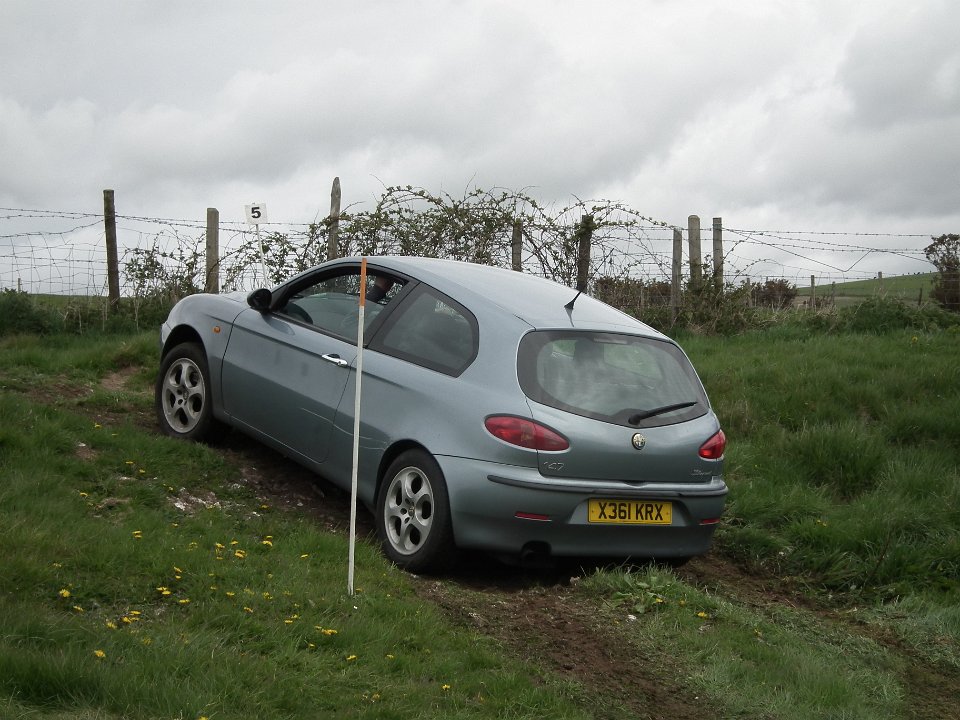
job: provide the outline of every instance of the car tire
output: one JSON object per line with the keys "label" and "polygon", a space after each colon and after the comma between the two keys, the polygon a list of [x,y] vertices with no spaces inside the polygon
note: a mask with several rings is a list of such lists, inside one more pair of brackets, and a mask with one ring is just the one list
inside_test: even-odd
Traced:
{"label": "car tire", "polygon": [[399,567],[414,573],[440,572],[452,566],[457,554],[453,534],[448,493],[442,471],[434,458],[424,450],[410,450],[401,454],[391,463],[383,477],[378,494],[376,508],[377,532],[386,555]]}
{"label": "car tire", "polygon": [[201,346],[195,343],[183,343],[172,348],[163,358],[155,388],[155,405],[160,428],[167,435],[188,440],[199,441],[209,436],[213,426],[211,384],[206,356]]}

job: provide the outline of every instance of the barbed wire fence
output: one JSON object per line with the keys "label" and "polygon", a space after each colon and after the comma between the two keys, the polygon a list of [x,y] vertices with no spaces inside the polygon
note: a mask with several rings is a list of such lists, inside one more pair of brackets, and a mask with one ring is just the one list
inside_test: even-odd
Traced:
{"label": "barbed wire fence", "polygon": [[[672,282],[677,234],[689,234],[689,229],[647,217],[620,203],[578,202],[555,211],[517,194],[480,191],[464,198],[437,197],[409,188],[393,188],[372,211],[348,209],[338,219],[338,254],[431,254],[522,269],[573,286],[576,278],[578,248],[573,244],[578,222],[588,213],[593,219],[589,273],[592,278],[629,278],[645,284]],[[781,279],[802,287],[810,279],[819,286],[877,277],[881,261],[913,269],[905,274],[933,271],[922,250],[932,235],[914,234],[744,229],[718,226],[703,229],[706,248],[721,227],[725,243],[721,259],[724,281],[735,284]],[[108,273],[103,213],[39,209],[0,208],[0,287],[35,294],[107,297]],[[204,290],[205,221],[117,214],[121,297],[135,297],[171,288],[181,294]],[[217,269],[224,290],[247,289],[278,282],[289,275],[326,259],[331,217],[321,222],[270,222],[255,228],[242,222],[219,222],[219,255]],[[451,224],[452,213],[439,219],[438,204],[466,211]],[[473,221],[490,224],[479,233],[461,226]],[[489,212],[471,221],[471,202]],[[517,223],[521,223],[519,268],[516,255]],[[370,220],[390,215],[390,221],[379,224]],[[687,275],[691,269],[689,252],[684,261]],[[458,242],[469,235],[473,243]]]}

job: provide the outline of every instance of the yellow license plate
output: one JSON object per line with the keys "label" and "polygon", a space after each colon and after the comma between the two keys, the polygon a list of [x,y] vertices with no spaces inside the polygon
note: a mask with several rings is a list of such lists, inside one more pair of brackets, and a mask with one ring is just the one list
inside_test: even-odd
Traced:
{"label": "yellow license plate", "polygon": [[672,521],[672,503],[658,501],[589,499],[588,504],[588,521],[593,523],[632,524],[657,525],[670,525]]}

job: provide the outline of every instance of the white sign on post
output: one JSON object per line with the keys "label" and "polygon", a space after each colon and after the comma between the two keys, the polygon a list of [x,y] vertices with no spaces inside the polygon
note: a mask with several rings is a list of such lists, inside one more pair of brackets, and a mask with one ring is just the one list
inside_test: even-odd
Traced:
{"label": "white sign on post", "polygon": [[255,204],[245,205],[246,221],[249,224],[256,225],[267,222],[267,211],[265,203],[257,203]]}
{"label": "white sign on post", "polygon": [[256,234],[256,240],[261,262],[261,268],[263,275],[263,282],[266,286],[269,277],[266,265],[263,246],[260,240],[259,229],[259,224],[267,222],[266,203],[253,203],[245,206],[246,219],[247,223],[255,226]]}

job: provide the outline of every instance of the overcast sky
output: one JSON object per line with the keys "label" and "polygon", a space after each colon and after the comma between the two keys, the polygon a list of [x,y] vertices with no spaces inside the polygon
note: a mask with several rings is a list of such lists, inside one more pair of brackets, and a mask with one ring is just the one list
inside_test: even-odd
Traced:
{"label": "overcast sky", "polygon": [[[102,189],[114,188],[119,214],[203,220],[206,207],[219,207],[222,221],[242,221],[244,204],[265,201],[273,221],[309,222],[328,213],[331,179],[340,176],[345,204],[370,202],[388,185],[412,185],[459,196],[471,187],[522,189],[548,205],[577,198],[620,201],[646,215],[685,227],[689,215],[722,216],[727,228],[933,235],[960,231],[960,4],[953,0],[789,0],[709,2],[705,0],[477,0],[313,2],[180,2],[1,0],[0,13],[0,207],[95,212],[102,208]],[[923,248],[925,238],[841,236],[835,242],[897,248]],[[859,266],[895,272],[901,257],[876,255]],[[910,262],[898,266],[904,273],[927,269]],[[849,265],[857,255],[830,260]]]}

